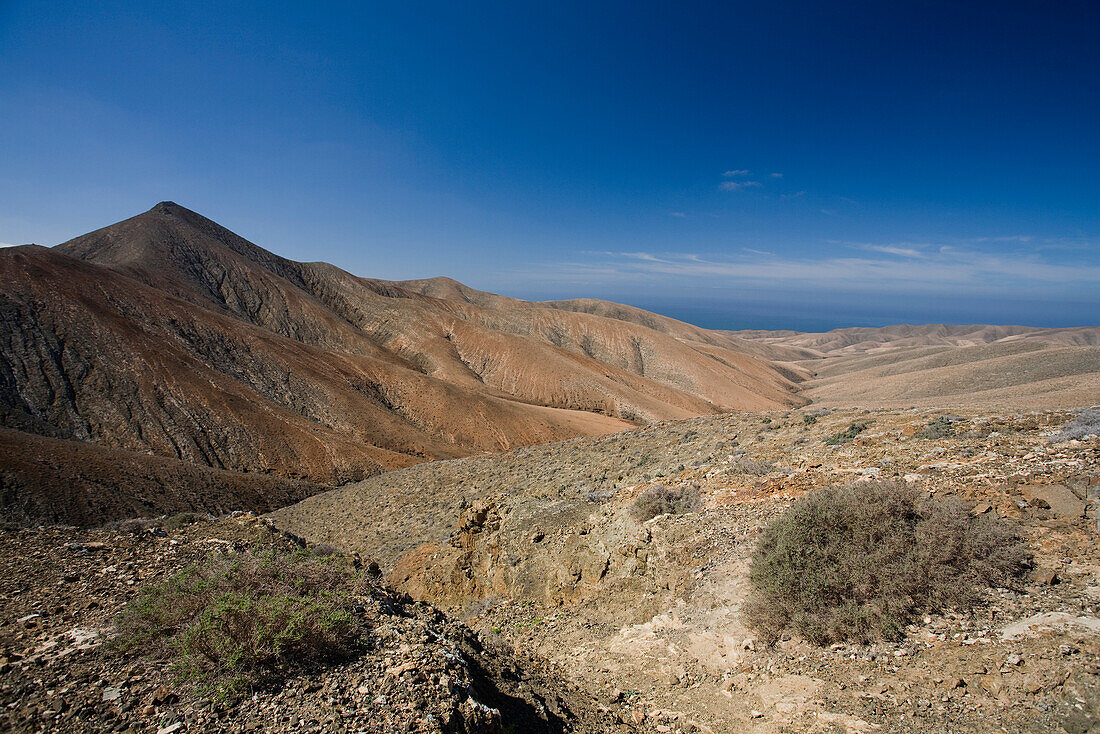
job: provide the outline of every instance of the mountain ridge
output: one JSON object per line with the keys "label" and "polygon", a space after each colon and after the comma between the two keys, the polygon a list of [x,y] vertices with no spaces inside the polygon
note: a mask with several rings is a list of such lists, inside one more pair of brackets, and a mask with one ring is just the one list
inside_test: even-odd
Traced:
{"label": "mountain ridge", "polygon": [[[0,251],[0,321],[4,340],[0,379],[0,426],[40,436],[164,458],[230,472],[270,474],[314,486],[331,486],[411,464],[615,431],[644,423],[726,411],[802,405],[789,376],[761,359],[717,346],[699,347],[637,324],[498,300],[495,308],[437,298],[392,283],[359,277],[326,263],[300,263],[276,256],[208,219],[173,202],[162,202],[148,211],[54,247],[18,247]],[[53,444],[59,473],[71,462],[60,445]],[[126,502],[109,502],[104,507],[133,506]]]}

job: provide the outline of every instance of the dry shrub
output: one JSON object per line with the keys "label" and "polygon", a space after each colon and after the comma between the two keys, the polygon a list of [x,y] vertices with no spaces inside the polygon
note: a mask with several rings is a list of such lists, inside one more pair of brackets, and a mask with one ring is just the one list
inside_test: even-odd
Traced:
{"label": "dry shrub", "polygon": [[938,439],[952,437],[956,435],[952,419],[947,416],[938,416],[929,422],[921,431],[916,434],[916,438],[927,439]]}
{"label": "dry shrub", "polygon": [[872,422],[853,422],[845,431],[834,434],[825,439],[824,443],[831,446],[849,442],[855,438],[870,426]]}
{"label": "dry shrub", "polygon": [[954,497],[928,497],[902,483],[859,483],[843,488],[826,487],[807,494],[765,529],[753,558],[750,578],[754,589],[745,610],[749,623],[770,643],[788,628],[815,644],[897,638],[907,625],[923,614],[973,605],[988,586],[1005,586],[1026,569],[1028,558],[1023,542],[1009,526],[991,516],[973,516],[965,503]]}
{"label": "dry shrub", "polygon": [[339,556],[319,557],[307,551],[270,550],[218,556],[191,567],[147,589],[117,617],[118,647],[157,659],[170,660],[181,674],[208,682],[226,694],[283,678],[290,670],[339,659],[352,653],[358,644],[359,625],[352,611],[360,580]]}
{"label": "dry shrub", "polygon": [[635,500],[630,511],[632,516],[641,523],[660,515],[667,514],[679,515],[699,510],[703,504],[699,491],[692,487],[669,487],[658,484],[645,489]]}
{"label": "dry shrub", "polygon": [[1064,442],[1075,439],[1084,439],[1087,435],[1100,436],[1100,408],[1093,407],[1080,412],[1075,419],[1069,422],[1057,433],[1050,437],[1050,442],[1055,443]]}
{"label": "dry shrub", "polygon": [[753,476],[764,476],[777,470],[775,466],[769,462],[742,458],[737,460],[731,467],[730,472],[738,474],[743,474]]}

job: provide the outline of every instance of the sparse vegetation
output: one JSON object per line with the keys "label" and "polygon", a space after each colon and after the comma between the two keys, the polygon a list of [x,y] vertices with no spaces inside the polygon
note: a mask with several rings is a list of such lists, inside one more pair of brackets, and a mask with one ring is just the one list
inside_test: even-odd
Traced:
{"label": "sparse vegetation", "polygon": [[776,471],[776,467],[768,461],[760,461],[744,458],[739,458],[732,466],[730,470],[732,473],[743,474],[753,476],[763,476]]}
{"label": "sparse vegetation", "polygon": [[931,440],[944,438],[956,435],[952,424],[952,420],[947,416],[938,416],[929,422],[921,431],[916,434],[918,438]]}
{"label": "sparse vegetation", "polygon": [[853,422],[845,431],[834,434],[825,439],[825,444],[831,446],[849,442],[869,427],[871,422]]}
{"label": "sparse vegetation", "polygon": [[360,629],[352,610],[359,579],[339,556],[320,557],[307,551],[268,550],[219,556],[192,566],[147,589],[117,617],[117,647],[162,660],[172,660],[180,674],[209,684],[223,694],[240,693],[250,687],[280,679],[292,670],[345,657],[356,649]]}
{"label": "sparse vegetation", "polygon": [[894,483],[862,483],[842,488],[827,487],[809,493],[767,527],[754,554],[750,578],[754,588],[745,612],[751,625],[770,643],[788,628],[815,644],[897,638],[908,624],[924,613],[971,606],[987,586],[1006,586],[1025,569],[1027,554],[1022,542],[1010,527],[988,516],[974,517],[963,502],[953,497],[927,497],[906,485]]}
{"label": "sparse vegetation", "polygon": [[589,489],[584,492],[584,497],[587,502],[598,503],[603,503],[608,501],[614,497],[616,493],[615,488],[601,488],[599,489]]}
{"label": "sparse vegetation", "polygon": [[671,514],[678,515],[696,511],[700,509],[702,505],[701,497],[699,491],[692,487],[669,487],[659,484],[650,487],[643,491],[635,500],[630,510],[632,516],[641,523],[663,514]]}
{"label": "sparse vegetation", "polygon": [[811,413],[807,413],[802,415],[803,425],[811,425],[816,423],[818,419],[817,416]]}
{"label": "sparse vegetation", "polygon": [[1090,435],[1095,436],[1100,436],[1100,407],[1091,407],[1080,412],[1075,419],[1069,422],[1058,432],[1049,438],[1052,443],[1060,443],[1075,439],[1080,440]]}
{"label": "sparse vegetation", "polygon": [[186,511],[169,516],[164,522],[164,530],[177,530],[189,525],[210,520],[211,515],[204,513]]}

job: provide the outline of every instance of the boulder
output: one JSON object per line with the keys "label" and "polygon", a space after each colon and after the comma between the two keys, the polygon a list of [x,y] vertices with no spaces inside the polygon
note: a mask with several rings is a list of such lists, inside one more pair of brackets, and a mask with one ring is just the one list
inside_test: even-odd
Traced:
{"label": "boulder", "polygon": [[1066,486],[1056,485],[1031,485],[1018,488],[1032,505],[1041,507],[1045,504],[1055,515],[1061,518],[1074,519],[1082,517],[1085,512],[1085,502]]}

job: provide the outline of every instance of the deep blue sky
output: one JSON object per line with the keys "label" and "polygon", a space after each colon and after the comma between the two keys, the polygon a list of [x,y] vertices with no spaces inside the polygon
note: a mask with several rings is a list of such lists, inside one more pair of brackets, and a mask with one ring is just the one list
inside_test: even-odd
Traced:
{"label": "deep blue sky", "polygon": [[815,2],[431,3],[35,2],[0,0],[0,242],[54,244],[171,199],[209,216],[268,249],[298,260],[327,260],[358,274],[391,279],[449,275],[476,287],[533,299],[591,296],[616,299],[715,327],[820,328],[905,322],[1100,324],[1100,2]]}

